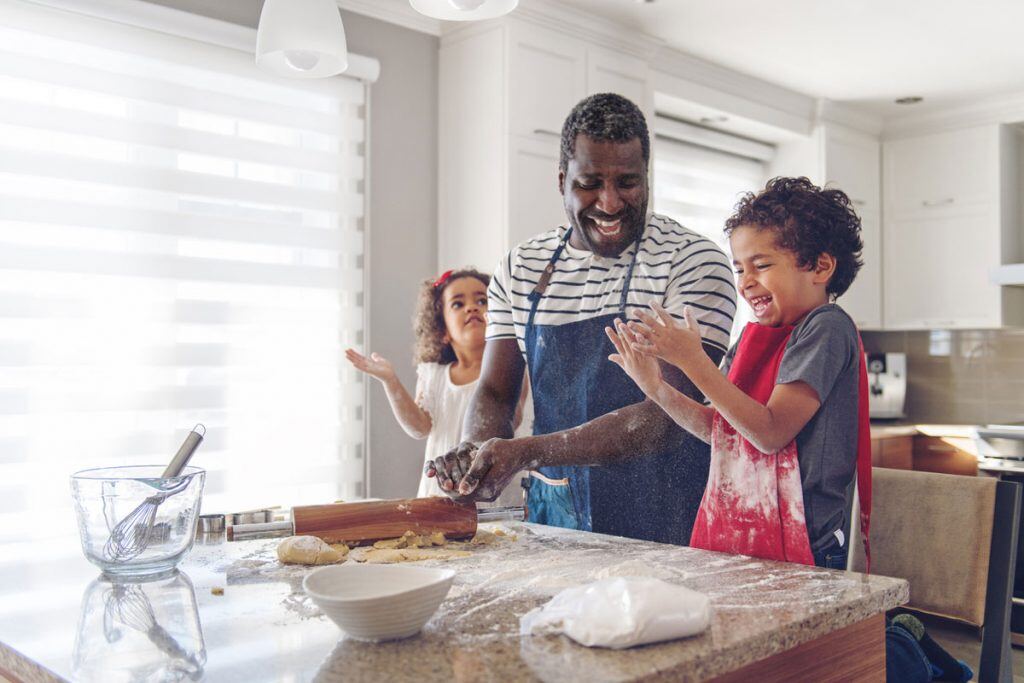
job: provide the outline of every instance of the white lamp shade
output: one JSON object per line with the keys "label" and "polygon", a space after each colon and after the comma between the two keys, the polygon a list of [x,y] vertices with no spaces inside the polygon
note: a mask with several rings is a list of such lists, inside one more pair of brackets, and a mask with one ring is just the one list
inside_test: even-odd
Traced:
{"label": "white lamp shade", "polygon": [[417,11],[424,15],[443,20],[454,21],[464,21],[489,19],[501,16],[510,12],[516,8],[519,0],[410,0],[411,6]]}
{"label": "white lamp shade", "polygon": [[256,62],[259,67],[277,75],[292,78],[324,78],[343,72],[348,66],[347,44],[339,10],[334,0],[265,0],[261,13],[257,35]]}

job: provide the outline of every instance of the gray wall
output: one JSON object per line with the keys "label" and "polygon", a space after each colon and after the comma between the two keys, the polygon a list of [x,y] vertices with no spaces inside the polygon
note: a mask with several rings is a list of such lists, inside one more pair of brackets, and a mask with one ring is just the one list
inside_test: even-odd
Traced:
{"label": "gray wall", "polygon": [[[438,38],[347,12],[342,12],[349,51],[378,59],[381,65],[380,79],[370,89],[369,261],[367,286],[369,306],[367,316],[369,337],[373,350],[392,360],[403,382],[412,392],[416,376],[411,361],[413,339],[411,324],[417,288],[421,280],[436,276],[437,224]],[[415,495],[425,445],[406,436],[395,421],[379,382],[372,381],[369,404],[369,495],[380,497],[407,497]],[[155,3],[255,28],[263,0],[148,0]]]}

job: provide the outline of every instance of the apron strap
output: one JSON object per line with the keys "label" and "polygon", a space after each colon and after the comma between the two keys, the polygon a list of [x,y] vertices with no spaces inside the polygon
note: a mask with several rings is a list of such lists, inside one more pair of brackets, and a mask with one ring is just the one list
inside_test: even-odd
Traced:
{"label": "apron strap", "polygon": [[559,259],[571,235],[573,228],[570,226],[566,231],[532,291],[528,294],[528,299],[531,303],[531,307],[527,323],[527,327],[532,327],[538,305],[545,292],[549,284],[555,268],[555,265]]}
{"label": "apron strap", "polygon": [[[527,324],[527,327],[532,326],[539,303],[546,291],[555,270],[555,266],[571,236],[573,229],[571,225],[566,231],[544,269],[537,283],[528,296],[531,306]],[[632,278],[640,249],[640,246],[646,226],[644,227],[634,244],[635,250],[626,273],[620,298],[619,314],[624,317]]]}

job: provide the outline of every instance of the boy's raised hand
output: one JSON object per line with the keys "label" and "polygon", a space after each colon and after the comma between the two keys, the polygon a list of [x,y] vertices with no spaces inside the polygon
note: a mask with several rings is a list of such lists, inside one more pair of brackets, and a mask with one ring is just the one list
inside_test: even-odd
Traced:
{"label": "boy's raised hand", "polygon": [[647,396],[653,397],[662,382],[662,376],[658,362],[655,357],[636,348],[637,338],[627,325],[617,318],[614,322],[615,328],[607,327],[605,329],[607,335],[615,347],[617,353],[609,355],[609,360],[619,365]]}
{"label": "boy's raised hand", "polygon": [[641,323],[630,323],[629,328],[635,340],[632,345],[636,351],[658,357],[685,371],[691,363],[705,357],[699,326],[692,308],[687,305],[684,309],[684,323],[677,322],[658,302],[651,302],[651,307],[657,317],[641,310],[635,312]]}

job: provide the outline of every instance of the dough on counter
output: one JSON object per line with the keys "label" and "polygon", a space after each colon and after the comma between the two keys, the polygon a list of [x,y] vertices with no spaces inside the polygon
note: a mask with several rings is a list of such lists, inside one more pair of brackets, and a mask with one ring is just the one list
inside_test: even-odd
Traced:
{"label": "dough on counter", "polygon": [[467,542],[471,545],[493,545],[501,543],[505,541],[516,541],[518,537],[514,534],[510,534],[500,528],[490,531],[480,528],[472,539]]}
{"label": "dough on counter", "polygon": [[375,564],[386,564],[430,560],[444,560],[462,558],[472,556],[471,552],[446,548],[358,548],[352,552],[351,557],[354,561]]}
{"label": "dough on counter", "polygon": [[320,538],[313,536],[292,536],[283,540],[277,547],[277,554],[280,561],[286,564],[321,565],[336,563],[344,559],[348,553],[348,547],[342,544],[329,545]]}
{"label": "dough on counter", "polygon": [[378,541],[372,546],[376,549],[392,549],[419,548],[435,546],[443,546],[447,544],[447,540],[443,533],[437,532],[427,535],[419,535],[410,530],[405,532],[401,537],[394,539],[389,539]]}

